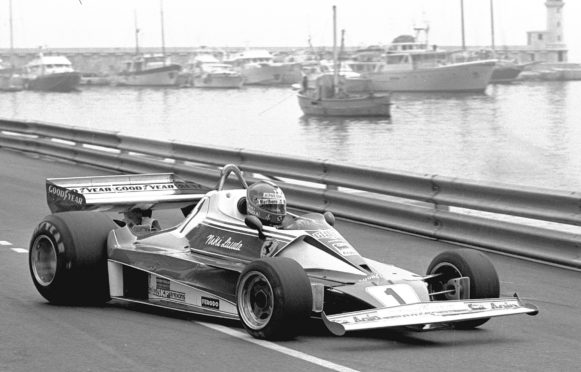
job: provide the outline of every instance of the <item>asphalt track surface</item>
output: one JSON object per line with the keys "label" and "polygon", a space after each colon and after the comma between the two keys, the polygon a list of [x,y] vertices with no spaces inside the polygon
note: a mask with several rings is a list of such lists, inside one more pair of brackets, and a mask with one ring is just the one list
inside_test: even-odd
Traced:
{"label": "asphalt track surface", "polygon": [[[541,309],[538,316],[518,315],[493,319],[479,329],[470,331],[444,330],[421,332],[398,330],[381,330],[350,333],[342,337],[333,337],[317,323],[309,324],[310,330],[294,340],[283,342],[257,342],[246,334],[238,322],[228,322],[112,302],[102,307],[69,307],[49,305],[34,288],[27,266],[27,252],[30,236],[35,226],[49,212],[46,205],[44,183],[46,178],[98,175],[107,173],[102,170],[8,151],[0,148],[0,279],[0,371],[326,371],[578,371],[581,367],[581,272],[568,270],[490,253],[500,277],[502,294],[511,295],[515,292]],[[444,243],[338,220],[336,227],[365,256],[397,265],[422,274],[432,258],[443,250],[455,247]]]}

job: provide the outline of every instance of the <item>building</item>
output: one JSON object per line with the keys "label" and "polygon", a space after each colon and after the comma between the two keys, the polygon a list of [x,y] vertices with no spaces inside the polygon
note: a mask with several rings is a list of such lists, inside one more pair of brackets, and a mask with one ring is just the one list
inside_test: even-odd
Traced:
{"label": "building", "polygon": [[532,62],[555,63],[568,62],[568,50],[564,41],[563,14],[563,10],[564,4],[563,0],[545,0],[546,11],[546,29],[541,31],[531,31],[527,32],[527,42],[526,46],[520,47],[510,47],[503,50],[501,54],[508,58],[513,58],[522,63]]}
{"label": "building", "polygon": [[528,54],[529,60],[533,61],[552,62],[567,62],[568,58],[568,52],[566,44],[564,43],[563,26],[563,12],[564,2],[561,0],[548,0],[544,3],[547,9],[547,28],[543,31],[531,31],[527,32],[527,46],[530,50]]}

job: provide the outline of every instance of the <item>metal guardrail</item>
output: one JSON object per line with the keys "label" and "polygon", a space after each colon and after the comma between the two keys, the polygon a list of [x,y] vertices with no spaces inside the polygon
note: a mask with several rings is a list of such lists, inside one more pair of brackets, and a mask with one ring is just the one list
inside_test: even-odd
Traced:
{"label": "metal guardrail", "polygon": [[[283,188],[291,206],[312,211],[330,210],[338,216],[435,238],[470,245],[530,259],[581,269],[581,237],[579,233],[548,228],[552,223],[571,227],[581,226],[581,193],[471,181],[457,178],[388,171],[375,168],[354,166],[328,161],[278,155],[249,150],[187,144],[175,141],[166,142],[128,136],[123,134],[36,122],[0,120],[0,147],[32,152],[98,166],[119,172],[134,173],[171,172],[213,187],[217,181],[220,167],[228,163],[237,164],[243,171],[285,181]],[[506,216],[526,218],[523,222],[506,221]],[[481,216],[482,212],[494,213],[495,218]]]}

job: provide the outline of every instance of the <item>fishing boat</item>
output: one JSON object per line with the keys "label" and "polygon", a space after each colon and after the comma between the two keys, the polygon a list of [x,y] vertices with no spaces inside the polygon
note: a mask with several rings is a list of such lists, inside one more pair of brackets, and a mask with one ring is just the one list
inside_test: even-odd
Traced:
{"label": "fishing boat", "polygon": [[114,79],[114,85],[127,86],[177,86],[179,73],[182,68],[180,65],[171,63],[170,58],[162,54],[140,54],[125,62],[123,71],[117,74]]}
{"label": "fishing boat", "polygon": [[71,62],[67,57],[60,55],[45,55],[39,52],[39,55],[24,66],[22,75],[25,89],[31,90],[42,91],[69,92],[77,90],[80,82],[80,73],[74,70]]}
{"label": "fishing boat", "polygon": [[307,77],[304,77],[302,88],[297,95],[300,108],[305,115],[320,116],[355,117],[367,116],[390,117],[391,98],[389,94],[376,94],[371,91],[356,93],[348,92],[339,77],[340,68],[338,62],[336,27],[336,7],[333,5],[333,56],[334,64],[333,73],[322,74],[316,78],[316,89],[309,89]]}
{"label": "fishing boat", "polygon": [[140,30],[137,24],[137,13],[134,14],[135,24],[135,54],[133,58],[124,62],[124,69],[114,77],[112,84],[124,86],[156,86],[160,87],[169,86],[178,86],[180,72],[183,68],[178,64],[172,63],[170,58],[165,53],[164,20],[162,3],[160,3],[162,46],[162,53],[141,54],[139,46],[139,34]]}

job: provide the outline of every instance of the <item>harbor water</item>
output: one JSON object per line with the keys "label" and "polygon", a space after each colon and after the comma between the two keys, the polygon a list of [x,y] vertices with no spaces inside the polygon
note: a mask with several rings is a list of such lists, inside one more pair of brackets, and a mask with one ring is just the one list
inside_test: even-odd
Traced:
{"label": "harbor water", "polygon": [[581,191],[581,81],[535,81],[501,85],[490,85],[484,94],[393,93],[392,119],[370,118],[304,118],[298,104],[295,91],[287,87],[247,87],[229,90],[179,89],[82,86],[79,92],[63,93],[23,91],[0,93],[0,117],[6,119],[28,120],[116,132],[134,136],[222,147],[238,148],[381,168],[388,170],[509,184],[573,191]]}

